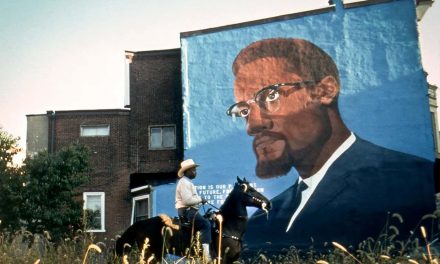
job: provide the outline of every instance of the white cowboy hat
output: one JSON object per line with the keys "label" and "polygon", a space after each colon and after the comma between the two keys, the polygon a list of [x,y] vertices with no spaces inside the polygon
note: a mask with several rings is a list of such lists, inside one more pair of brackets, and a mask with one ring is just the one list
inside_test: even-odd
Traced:
{"label": "white cowboy hat", "polygon": [[181,162],[181,167],[178,172],[178,177],[182,177],[185,171],[189,169],[194,167],[198,167],[199,165],[195,163],[192,159],[188,159]]}

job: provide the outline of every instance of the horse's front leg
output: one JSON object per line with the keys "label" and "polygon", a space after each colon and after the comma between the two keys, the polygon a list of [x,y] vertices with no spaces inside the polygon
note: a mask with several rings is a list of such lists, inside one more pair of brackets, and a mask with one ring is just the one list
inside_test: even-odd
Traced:
{"label": "horse's front leg", "polygon": [[238,261],[240,256],[241,250],[241,243],[237,243],[234,241],[233,243],[229,243],[229,245],[224,245],[226,246],[222,248],[222,252],[223,252],[221,263],[224,264],[230,264],[234,262],[234,261]]}
{"label": "horse's front leg", "polygon": [[224,264],[230,264],[234,263],[234,262],[239,260],[240,252],[239,252],[235,254],[231,254],[227,253],[223,256],[221,263]]}

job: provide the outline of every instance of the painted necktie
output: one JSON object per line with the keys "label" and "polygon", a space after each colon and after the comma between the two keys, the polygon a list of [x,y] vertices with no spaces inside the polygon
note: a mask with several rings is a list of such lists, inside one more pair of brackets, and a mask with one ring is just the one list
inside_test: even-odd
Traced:
{"label": "painted necktie", "polygon": [[295,192],[294,198],[292,202],[289,207],[288,211],[286,211],[293,215],[296,211],[301,202],[302,194],[302,192],[308,188],[307,184],[303,181],[301,181],[297,186],[296,190],[294,190]]}
{"label": "painted necktie", "polygon": [[290,221],[286,219],[288,223],[287,225],[286,232],[288,232],[292,224],[293,218],[293,216],[297,210],[301,202],[302,198],[302,191],[303,191],[308,188],[307,184],[302,181],[301,182],[292,187],[291,194],[291,202],[288,204],[285,216],[287,216],[291,217]]}

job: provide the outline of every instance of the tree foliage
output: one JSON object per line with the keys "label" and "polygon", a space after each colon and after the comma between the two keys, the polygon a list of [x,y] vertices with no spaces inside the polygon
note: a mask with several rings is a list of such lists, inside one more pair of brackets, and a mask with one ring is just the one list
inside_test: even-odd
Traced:
{"label": "tree foliage", "polygon": [[27,157],[22,167],[12,165],[13,156],[20,151],[18,144],[19,138],[15,138],[0,128],[0,230],[5,229],[13,231],[23,227],[34,233],[49,232],[54,240],[58,240],[65,234],[77,228],[82,228],[82,200],[78,193],[78,188],[88,180],[90,150],[84,145],[75,143],[55,153],[41,152],[32,157]]}
{"label": "tree foliage", "polygon": [[23,200],[22,198],[23,184],[25,177],[23,176],[23,172],[21,168],[13,165],[13,158],[20,150],[18,144],[19,138],[13,136],[0,128],[0,221],[0,228],[8,227],[12,229],[17,229],[20,225],[19,219],[20,211],[20,206]]}
{"label": "tree foliage", "polygon": [[75,143],[65,148],[54,154],[46,152],[41,152],[34,157],[25,160],[24,172],[27,178],[21,219],[26,223],[26,227],[29,231],[39,233],[47,230],[51,233],[52,239],[57,240],[73,229],[82,228],[82,201],[78,196],[78,187],[87,182],[90,165],[89,162],[90,151],[87,147],[81,144]]}

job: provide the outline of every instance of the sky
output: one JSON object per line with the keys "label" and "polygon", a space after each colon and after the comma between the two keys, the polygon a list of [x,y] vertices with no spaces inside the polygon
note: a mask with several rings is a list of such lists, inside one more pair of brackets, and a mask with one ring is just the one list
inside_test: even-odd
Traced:
{"label": "sky", "polygon": [[[0,0],[0,127],[14,136],[21,138],[20,145],[25,149],[26,127],[26,114],[43,114],[50,110],[112,109],[124,107],[125,71],[125,51],[141,51],[180,48],[180,32],[193,31],[282,15],[328,6],[328,0],[277,0],[273,1],[261,0],[227,0],[217,1],[195,0],[92,0],[57,0],[18,0],[12,1]],[[440,4],[437,0],[425,15],[419,25],[422,61],[430,83],[440,87]]]}

